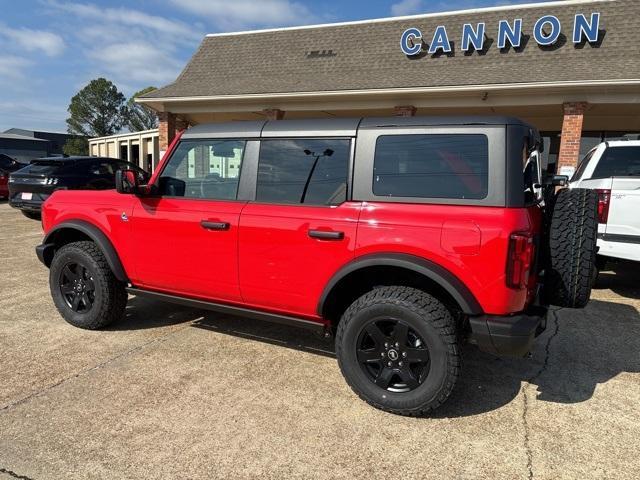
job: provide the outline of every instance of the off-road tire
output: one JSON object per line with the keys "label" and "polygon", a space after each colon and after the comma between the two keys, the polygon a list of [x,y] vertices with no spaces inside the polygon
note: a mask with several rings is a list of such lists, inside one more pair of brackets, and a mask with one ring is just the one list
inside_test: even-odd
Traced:
{"label": "off-road tire", "polygon": [[[83,329],[93,330],[102,328],[120,319],[124,313],[127,301],[127,295],[124,284],[117,280],[109,266],[104,255],[98,246],[89,240],[66,244],[56,252],[51,264],[49,279],[51,294],[57,309],[64,319],[70,324]],[[73,311],[64,299],[60,286],[60,277],[62,270],[70,263],[75,263],[83,265],[91,275],[94,286],[95,296],[91,309],[83,313]]]}
{"label": "off-road tire", "polygon": [[[448,309],[434,297],[418,289],[399,286],[385,286],[373,290],[358,298],[344,313],[338,325],[335,342],[337,359],[342,373],[352,390],[362,399],[374,407],[391,413],[409,416],[423,416],[443,404],[449,397],[455,385],[460,372],[461,359],[460,346],[457,339],[455,321]],[[358,338],[364,327],[380,316],[387,316],[398,319],[407,324],[423,338],[429,351],[431,365],[427,377],[418,387],[411,391],[399,393],[391,392],[376,385],[364,372],[358,361],[356,351]]]}
{"label": "off-road tire", "polygon": [[36,220],[40,221],[41,219],[41,213],[32,211],[21,210],[21,213],[26,217],[32,220]]}
{"label": "off-road tire", "polygon": [[585,189],[565,189],[558,192],[554,205],[549,230],[549,249],[545,277],[545,298],[549,304],[569,308],[583,308],[589,302],[596,266],[596,248],[598,224],[597,212],[598,198],[596,191]]}

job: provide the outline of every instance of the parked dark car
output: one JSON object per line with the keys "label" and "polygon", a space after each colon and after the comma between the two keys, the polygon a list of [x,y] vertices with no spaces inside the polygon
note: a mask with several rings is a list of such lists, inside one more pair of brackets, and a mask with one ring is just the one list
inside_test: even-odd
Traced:
{"label": "parked dark car", "polygon": [[8,183],[9,175],[13,172],[20,169],[25,167],[25,165],[8,156],[4,154],[0,154],[0,198],[8,198],[9,194],[8,187]]}
{"label": "parked dark car", "polygon": [[137,172],[141,180],[150,178],[148,173],[131,163],[118,159],[95,157],[53,157],[33,160],[30,164],[19,170],[12,173],[9,179],[9,202],[12,207],[20,209],[26,217],[39,220],[42,203],[57,189],[73,190],[106,190],[115,188],[115,172],[122,169],[132,169]]}

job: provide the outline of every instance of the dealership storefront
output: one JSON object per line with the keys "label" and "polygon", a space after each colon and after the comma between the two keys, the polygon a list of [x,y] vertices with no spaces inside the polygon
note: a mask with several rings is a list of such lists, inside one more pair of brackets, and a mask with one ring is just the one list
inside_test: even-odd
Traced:
{"label": "dealership storefront", "polygon": [[160,113],[160,151],[165,150],[177,131],[188,125],[235,120],[316,118],[405,115],[453,115],[488,114],[513,115],[527,120],[544,133],[548,160],[570,168],[594,145],[606,139],[637,138],[640,131],[640,2],[633,0],[601,0],[553,2],[327,25],[208,35],[175,82],[138,99]]}

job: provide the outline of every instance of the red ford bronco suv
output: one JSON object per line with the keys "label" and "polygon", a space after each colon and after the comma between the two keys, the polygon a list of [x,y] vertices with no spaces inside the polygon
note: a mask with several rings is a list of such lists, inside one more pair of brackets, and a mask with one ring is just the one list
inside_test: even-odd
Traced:
{"label": "red ford bronco suv", "polygon": [[66,321],[80,328],[97,329],[121,318],[130,294],[307,327],[335,337],[337,360],[347,382],[361,398],[378,408],[405,415],[421,415],[441,405],[448,398],[461,371],[461,344],[466,341],[495,354],[524,356],[543,329],[548,305],[581,308],[589,301],[596,251],[598,195],[589,190],[556,190],[567,178],[543,174],[539,155],[540,138],[535,129],[517,119],[494,117],[435,118],[416,117],[244,122],[195,126],[176,138],[147,186],[139,184],[135,171],[118,171],[115,191],[56,191],[43,206],[44,242],[36,248],[39,259],[50,268],[50,288],[56,306]]}

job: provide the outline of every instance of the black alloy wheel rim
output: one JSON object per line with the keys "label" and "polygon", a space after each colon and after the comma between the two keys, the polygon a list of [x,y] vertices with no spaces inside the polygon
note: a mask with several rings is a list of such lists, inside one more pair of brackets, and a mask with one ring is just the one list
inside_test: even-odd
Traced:
{"label": "black alloy wheel rim", "polygon": [[85,313],[92,309],[95,299],[95,285],[93,277],[87,268],[82,264],[71,262],[64,266],[60,275],[59,284],[61,294],[67,306],[73,311],[77,313]]}
{"label": "black alloy wheel rim", "polygon": [[420,386],[428,376],[430,369],[430,358],[429,351],[422,337],[406,323],[396,319],[385,318],[371,321],[363,327],[358,337],[356,346],[357,360],[364,373],[375,385],[390,392],[401,393],[412,391]]}

